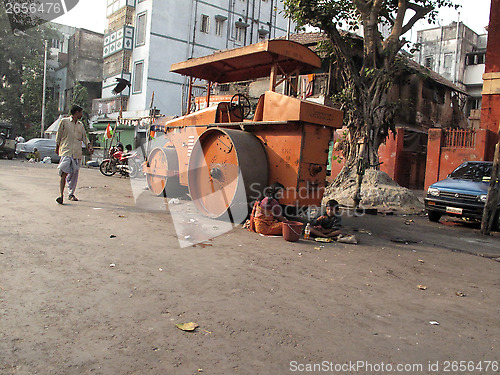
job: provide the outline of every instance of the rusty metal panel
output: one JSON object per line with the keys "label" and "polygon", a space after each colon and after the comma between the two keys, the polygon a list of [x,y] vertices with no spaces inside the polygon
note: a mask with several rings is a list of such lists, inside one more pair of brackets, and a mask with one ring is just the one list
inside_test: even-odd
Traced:
{"label": "rusty metal panel", "polygon": [[290,97],[270,91],[266,91],[265,95],[263,109],[263,121],[301,121],[328,126],[334,128],[342,128],[342,123],[343,115],[342,111],[333,108],[308,101]]}
{"label": "rusty metal panel", "polygon": [[313,163],[327,164],[329,142],[333,137],[332,128],[309,124],[305,124],[303,128],[304,130],[304,139],[302,151],[302,162]]}
{"label": "rusty metal panel", "polygon": [[284,125],[267,126],[253,132],[262,142],[266,152],[268,163],[268,183],[269,185],[275,182],[281,182],[287,189],[290,194],[279,201],[286,205],[295,205],[294,193],[297,187],[300,159],[300,152],[302,141],[302,129],[300,124],[292,123]]}
{"label": "rusty metal panel", "polygon": [[272,67],[278,63],[282,71],[288,74],[298,70],[303,71],[321,67],[321,59],[307,47],[301,44],[287,40],[267,40],[262,42],[239,48],[216,52],[211,55],[192,59],[171,65],[171,72],[219,83],[235,82],[269,76]]}

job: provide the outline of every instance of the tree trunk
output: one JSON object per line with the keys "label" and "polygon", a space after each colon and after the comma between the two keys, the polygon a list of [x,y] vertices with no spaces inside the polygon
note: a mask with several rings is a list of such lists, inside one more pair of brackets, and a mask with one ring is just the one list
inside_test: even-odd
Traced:
{"label": "tree trunk", "polygon": [[379,147],[384,141],[386,137],[384,129],[384,119],[388,114],[387,110],[384,105],[386,99],[386,95],[369,95],[369,91],[362,99],[356,101],[357,112],[362,114],[358,120],[349,125],[348,141],[349,147],[346,153],[345,163],[343,168],[333,183],[334,186],[339,186],[352,175],[352,170],[359,174],[364,174],[364,170],[372,168],[378,169],[379,161],[378,151]]}

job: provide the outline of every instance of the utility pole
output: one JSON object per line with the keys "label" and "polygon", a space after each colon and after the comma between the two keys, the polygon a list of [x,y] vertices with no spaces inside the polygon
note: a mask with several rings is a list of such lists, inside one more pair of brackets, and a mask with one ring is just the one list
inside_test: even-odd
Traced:
{"label": "utility pole", "polygon": [[[499,139],[496,145],[492,169],[488,192],[487,199],[484,209],[483,214],[481,226],[481,232],[486,235],[489,235],[496,217],[500,214],[498,207],[500,199],[500,189],[498,179],[500,168],[500,125],[499,127]],[[497,225],[500,225],[498,222]]]}
{"label": "utility pole", "polygon": [[44,134],[45,114],[46,93],[47,65],[48,42],[46,39],[44,42],[44,64],[43,85],[42,101],[41,122],[41,138],[44,138]]}

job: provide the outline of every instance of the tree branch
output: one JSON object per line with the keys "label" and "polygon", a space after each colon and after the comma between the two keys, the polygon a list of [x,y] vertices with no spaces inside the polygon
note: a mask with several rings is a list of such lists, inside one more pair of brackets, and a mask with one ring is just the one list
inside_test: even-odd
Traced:
{"label": "tree branch", "polygon": [[[391,51],[398,52],[399,48],[395,51],[395,47],[398,47],[397,42],[398,42],[402,32],[403,23],[407,8],[407,0],[398,0],[398,6],[396,18],[390,35],[383,43],[383,47],[385,52]],[[391,58],[393,54],[392,53]]]}
{"label": "tree branch", "polygon": [[354,4],[356,8],[357,8],[361,15],[366,15],[370,10],[369,5],[369,1],[363,0],[354,0]]}
{"label": "tree branch", "polygon": [[403,27],[400,35],[403,35],[411,29],[417,21],[425,17],[425,15],[432,11],[434,9],[432,6],[424,7],[414,3],[409,2],[406,7],[415,11],[415,13],[413,16],[404,27]]}

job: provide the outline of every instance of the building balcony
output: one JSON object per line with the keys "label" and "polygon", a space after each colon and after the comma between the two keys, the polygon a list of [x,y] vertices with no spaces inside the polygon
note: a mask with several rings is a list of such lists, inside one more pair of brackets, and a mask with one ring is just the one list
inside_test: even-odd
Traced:
{"label": "building balcony", "polygon": [[117,30],[109,33],[105,35],[104,39],[103,48],[103,58],[108,57],[123,50],[127,50],[131,51],[133,48],[134,28],[131,26],[123,26]]}
{"label": "building balcony", "polygon": [[107,118],[109,114],[116,113],[120,112],[121,108],[124,112],[126,110],[128,103],[128,98],[119,96],[117,97],[98,99],[94,99],[92,102],[92,115],[100,119]]}

